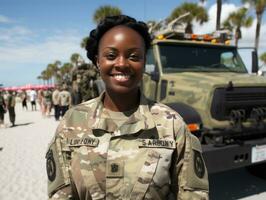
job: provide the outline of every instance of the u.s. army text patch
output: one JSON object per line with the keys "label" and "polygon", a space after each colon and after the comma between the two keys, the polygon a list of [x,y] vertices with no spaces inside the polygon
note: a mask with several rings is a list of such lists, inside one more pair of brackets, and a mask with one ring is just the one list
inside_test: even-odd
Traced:
{"label": "u.s. army text patch", "polygon": [[154,148],[168,148],[172,149],[176,148],[176,144],[174,140],[157,139],[142,139],[138,140],[140,141],[139,147]]}

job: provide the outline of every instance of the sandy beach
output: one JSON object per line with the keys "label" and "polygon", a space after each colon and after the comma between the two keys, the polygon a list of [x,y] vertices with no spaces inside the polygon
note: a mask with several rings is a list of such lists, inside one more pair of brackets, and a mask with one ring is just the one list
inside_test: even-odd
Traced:
{"label": "sandy beach", "polygon": [[[0,200],[43,200],[47,199],[47,184],[46,165],[45,154],[49,143],[53,136],[58,123],[54,119],[52,115],[50,118],[42,118],[40,111],[25,111],[21,109],[21,105],[19,102],[16,107],[16,122],[17,126],[10,128],[8,113],[5,117],[6,128],[0,128]],[[260,179],[249,174],[243,169],[239,169],[210,176],[210,191],[212,200],[228,200],[232,199],[253,200],[266,200],[266,180]]]}
{"label": "sandy beach", "polygon": [[[23,111],[20,104],[17,104],[16,109],[16,122],[17,126],[10,128],[0,128],[0,148],[3,148],[0,152],[0,200],[12,200],[16,199],[23,200],[38,200],[47,199],[47,186],[46,182],[47,178],[46,171],[46,164],[45,155],[49,141],[50,141],[58,124],[53,117],[47,118],[42,118],[40,111]],[[5,120],[6,126],[10,126],[8,114],[5,114]]]}

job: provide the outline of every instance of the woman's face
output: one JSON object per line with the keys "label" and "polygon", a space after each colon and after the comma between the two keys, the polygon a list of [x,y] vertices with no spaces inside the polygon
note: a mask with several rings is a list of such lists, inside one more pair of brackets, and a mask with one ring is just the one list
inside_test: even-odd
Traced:
{"label": "woman's face", "polygon": [[98,54],[97,59],[97,63],[99,67],[101,76],[105,83],[107,92],[110,93],[125,94],[131,92],[137,91],[140,82],[142,78],[142,73],[145,62],[145,45],[142,37],[137,32],[132,29],[125,26],[116,26],[105,33],[102,37],[99,43]]}

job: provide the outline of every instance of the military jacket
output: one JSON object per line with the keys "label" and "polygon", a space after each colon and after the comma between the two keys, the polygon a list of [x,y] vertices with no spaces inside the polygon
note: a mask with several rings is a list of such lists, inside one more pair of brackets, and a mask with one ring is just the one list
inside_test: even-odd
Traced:
{"label": "military jacket", "polygon": [[69,106],[71,103],[71,96],[70,92],[69,92],[65,90],[64,90],[60,92],[59,93],[59,105],[62,106]]}
{"label": "military jacket", "polygon": [[197,138],[190,133],[182,119],[176,112],[165,105],[147,100],[143,95],[141,98],[139,107],[130,115],[120,123],[103,108],[102,100],[104,93],[101,96],[79,105],[69,110],[60,124],[46,154],[46,159],[48,179],[48,194],[50,199],[60,199],[101,200],[105,199],[112,200],[118,199],[123,200],[162,200],[171,199],[208,200],[208,174],[202,157],[201,146]]}

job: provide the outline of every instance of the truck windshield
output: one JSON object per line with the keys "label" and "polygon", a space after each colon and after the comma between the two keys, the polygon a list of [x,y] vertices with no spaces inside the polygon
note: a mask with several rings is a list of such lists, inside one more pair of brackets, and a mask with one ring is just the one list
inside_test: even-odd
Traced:
{"label": "truck windshield", "polygon": [[205,45],[181,44],[163,43],[159,43],[160,61],[161,59],[162,69],[164,73],[183,72],[225,72],[248,73],[245,66],[235,47],[230,47]]}

